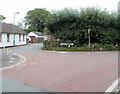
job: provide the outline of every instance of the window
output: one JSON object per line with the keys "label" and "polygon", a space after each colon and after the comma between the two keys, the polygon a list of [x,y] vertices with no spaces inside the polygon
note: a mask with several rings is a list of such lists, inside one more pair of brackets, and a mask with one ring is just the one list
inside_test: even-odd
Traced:
{"label": "window", "polygon": [[23,35],[23,42],[25,39],[24,40],[25,36],[26,35]]}
{"label": "window", "polygon": [[7,33],[7,42],[10,42],[10,35],[11,34]]}
{"label": "window", "polygon": [[2,34],[0,34],[0,43],[2,40]]}
{"label": "window", "polygon": [[21,41],[21,34],[19,34],[19,41]]}

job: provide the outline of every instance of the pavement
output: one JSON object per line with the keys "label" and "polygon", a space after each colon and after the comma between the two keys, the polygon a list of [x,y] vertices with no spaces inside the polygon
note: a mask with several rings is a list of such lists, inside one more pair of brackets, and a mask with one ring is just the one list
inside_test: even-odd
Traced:
{"label": "pavement", "polygon": [[[14,67],[3,70],[2,69],[2,73],[3,85],[4,83],[6,89],[3,90],[14,91],[18,91],[21,86],[23,90],[21,89],[19,90],[25,91],[24,90],[24,87],[20,85],[25,85],[28,89],[28,91],[31,87],[33,89],[37,92],[42,90],[46,92],[52,91],[63,92],[105,92],[112,84],[117,78],[118,80],[118,52],[71,52],[51,51],[43,51],[39,48],[42,47],[42,44],[33,44],[35,45],[30,45],[17,48],[12,48],[12,51],[25,57],[26,58],[24,62]],[[14,90],[10,89],[12,83],[20,83],[15,85],[16,88]],[[8,82],[10,82],[9,86]]]}

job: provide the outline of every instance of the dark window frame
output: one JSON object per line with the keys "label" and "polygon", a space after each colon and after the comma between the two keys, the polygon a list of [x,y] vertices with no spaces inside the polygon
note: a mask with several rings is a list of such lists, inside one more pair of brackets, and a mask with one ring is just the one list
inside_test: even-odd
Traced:
{"label": "dark window frame", "polygon": [[10,33],[7,33],[7,42],[10,42]]}
{"label": "dark window frame", "polygon": [[2,34],[0,32],[0,42],[2,42]]}
{"label": "dark window frame", "polygon": [[23,41],[25,41],[25,38],[24,40],[25,36],[23,33]]}
{"label": "dark window frame", "polygon": [[21,34],[19,34],[19,41],[21,41]]}

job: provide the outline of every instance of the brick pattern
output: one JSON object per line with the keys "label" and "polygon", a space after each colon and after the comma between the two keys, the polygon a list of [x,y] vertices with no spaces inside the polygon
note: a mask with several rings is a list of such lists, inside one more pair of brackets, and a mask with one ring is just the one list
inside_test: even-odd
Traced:
{"label": "brick pattern", "polygon": [[118,75],[118,53],[116,52],[72,52],[62,53],[54,51],[43,51],[39,52],[36,52],[18,53],[26,57],[26,61],[22,64],[12,68],[4,70],[2,72],[3,77],[10,78],[8,79],[16,80],[25,84],[26,84],[42,88],[44,88],[55,91],[74,92],[103,92],[117,79]]}

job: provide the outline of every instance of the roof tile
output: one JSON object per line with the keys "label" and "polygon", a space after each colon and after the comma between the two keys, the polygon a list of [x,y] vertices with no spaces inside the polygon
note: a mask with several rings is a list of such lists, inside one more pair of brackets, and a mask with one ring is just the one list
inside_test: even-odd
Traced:
{"label": "roof tile", "polygon": [[19,26],[14,25],[12,24],[8,24],[0,22],[0,28],[2,28],[2,30],[0,30],[0,33],[8,33],[21,34],[27,34],[24,30],[20,29]]}

